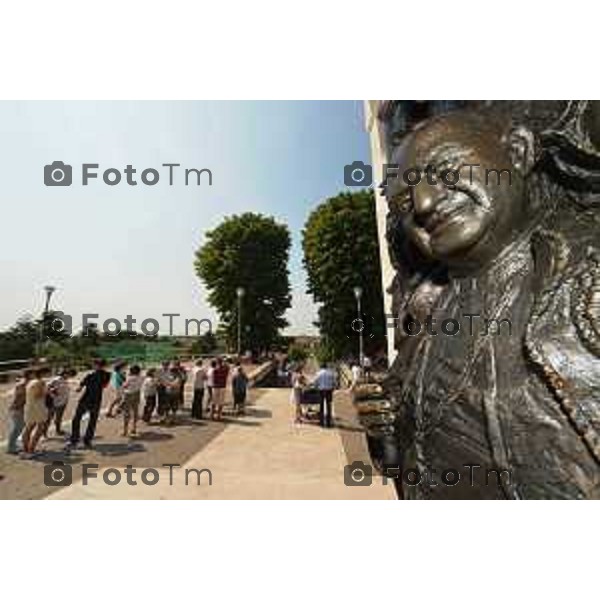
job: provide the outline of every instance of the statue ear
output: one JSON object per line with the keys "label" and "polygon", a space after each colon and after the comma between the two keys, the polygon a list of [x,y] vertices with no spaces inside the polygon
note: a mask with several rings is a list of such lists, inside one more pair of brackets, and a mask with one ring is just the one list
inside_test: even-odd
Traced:
{"label": "statue ear", "polygon": [[510,154],[512,164],[524,177],[530,172],[535,163],[535,141],[533,133],[522,125],[511,130],[509,134]]}

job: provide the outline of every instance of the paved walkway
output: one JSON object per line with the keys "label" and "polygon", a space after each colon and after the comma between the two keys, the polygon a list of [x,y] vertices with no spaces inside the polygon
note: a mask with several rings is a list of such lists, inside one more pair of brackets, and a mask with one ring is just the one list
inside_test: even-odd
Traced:
{"label": "paved walkway", "polygon": [[[129,485],[123,466],[116,464],[122,480],[116,485],[107,485],[103,480],[105,473],[110,479],[117,474],[104,464],[96,473],[98,478],[90,479],[86,486],[81,478],[50,495],[49,499],[394,499],[392,485],[383,485],[380,478],[373,478],[373,485],[352,487],[344,485],[344,466],[356,460],[368,461],[363,435],[355,423],[349,400],[343,391],[336,394],[337,415],[336,428],[325,430],[311,424],[294,425],[291,421],[291,409],[288,389],[268,389],[259,394],[254,406],[249,407],[247,416],[240,419],[235,427],[228,427],[179,467],[170,468],[154,464],[145,466],[136,465],[136,472],[129,475],[138,485]],[[142,472],[145,467],[158,471],[159,481],[154,485],[143,485]],[[213,479],[210,486],[208,470],[200,474],[200,485],[197,484],[198,471],[209,469]],[[151,481],[156,474],[147,471],[147,480]],[[196,469],[189,472],[186,486],[186,469]]]}

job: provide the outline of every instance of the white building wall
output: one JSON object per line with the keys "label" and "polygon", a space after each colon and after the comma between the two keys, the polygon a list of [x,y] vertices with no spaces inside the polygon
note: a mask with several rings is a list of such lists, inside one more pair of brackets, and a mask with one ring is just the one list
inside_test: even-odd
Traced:
{"label": "white building wall", "polygon": [[[366,129],[370,136],[371,153],[373,172],[373,184],[375,195],[382,279],[381,283],[383,291],[384,305],[384,315],[392,315],[392,296],[388,291],[391,286],[394,275],[394,271],[389,256],[386,238],[386,231],[387,203],[380,187],[384,163],[389,162],[386,153],[385,133],[383,125],[377,118],[378,111],[381,101],[373,100],[366,100],[365,105],[365,121]],[[391,364],[395,357],[393,330],[387,328],[387,317],[386,324],[388,355],[388,363]]]}

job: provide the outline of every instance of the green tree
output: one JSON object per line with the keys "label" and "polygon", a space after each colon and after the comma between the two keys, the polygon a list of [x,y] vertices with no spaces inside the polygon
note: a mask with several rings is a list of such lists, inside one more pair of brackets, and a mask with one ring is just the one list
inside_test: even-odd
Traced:
{"label": "green tree", "polygon": [[309,354],[307,350],[303,347],[298,345],[293,345],[289,347],[287,355],[289,360],[294,363],[305,363],[308,358]]}
{"label": "green tree", "polygon": [[218,347],[218,343],[217,336],[211,331],[207,331],[196,339],[191,346],[191,350],[193,354],[205,355],[214,354]]}
{"label": "green tree", "polygon": [[[349,355],[358,356],[358,332],[362,327],[365,352],[372,354],[385,347],[385,324],[381,283],[381,270],[379,253],[374,195],[371,190],[364,190],[354,193],[342,193],[325,201],[310,214],[303,233],[304,264],[308,274],[308,290],[319,305],[317,326],[320,330],[324,347],[337,358]],[[362,315],[358,321],[356,298],[353,289],[358,286],[362,288]]]}
{"label": "green tree", "polygon": [[5,361],[21,359],[28,359],[34,357],[40,334],[40,326],[39,322],[34,320],[30,315],[16,321],[18,322],[6,331],[0,333],[0,360]]}
{"label": "green tree", "polygon": [[314,350],[314,357],[318,364],[327,363],[332,361],[336,359],[336,354],[330,344],[322,339],[319,343]]}
{"label": "green tree", "polygon": [[43,348],[43,356],[52,363],[64,366],[68,365],[78,360],[87,358],[87,356],[82,356],[73,349],[70,345],[62,344],[53,340],[45,340]]}
{"label": "green tree", "polygon": [[98,330],[97,324],[91,323],[68,340],[68,348],[75,360],[79,360],[88,361],[96,355],[100,340],[100,336]]}
{"label": "green tree", "polygon": [[[264,351],[277,339],[279,330],[288,324],[283,316],[291,303],[288,264],[290,244],[290,235],[287,226],[276,222],[274,218],[254,213],[245,213],[226,218],[222,224],[206,234],[207,242],[196,252],[195,271],[208,289],[208,301],[219,313],[219,333],[223,332],[231,349],[236,349],[237,343],[238,306],[241,303],[242,319],[242,350]],[[238,303],[237,288],[243,288],[245,294]]]}
{"label": "green tree", "polygon": [[0,360],[27,359],[36,357],[38,353],[42,356],[46,356],[46,349],[51,348],[53,357],[59,352],[57,348],[62,346],[64,355],[70,353],[68,348],[71,339],[68,333],[53,330],[52,325],[56,317],[56,311],[50,311],[37,320],[30,315],[18,320],[15,324],[6,331],[0,333]]}

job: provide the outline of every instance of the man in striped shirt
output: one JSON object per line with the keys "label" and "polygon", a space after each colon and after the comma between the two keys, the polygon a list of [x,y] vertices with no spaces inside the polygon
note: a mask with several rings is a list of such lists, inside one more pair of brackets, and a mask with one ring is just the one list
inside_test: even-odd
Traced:
{"label": "man in striped shirt", "polygon": [[332,417],[332,409],[333,391],[336,387],[337,380],[335,372],[325,363],[322,363],[313,381],[312,385],[318,389],[320,393],[320,426],[329,428],[333,426]]}

